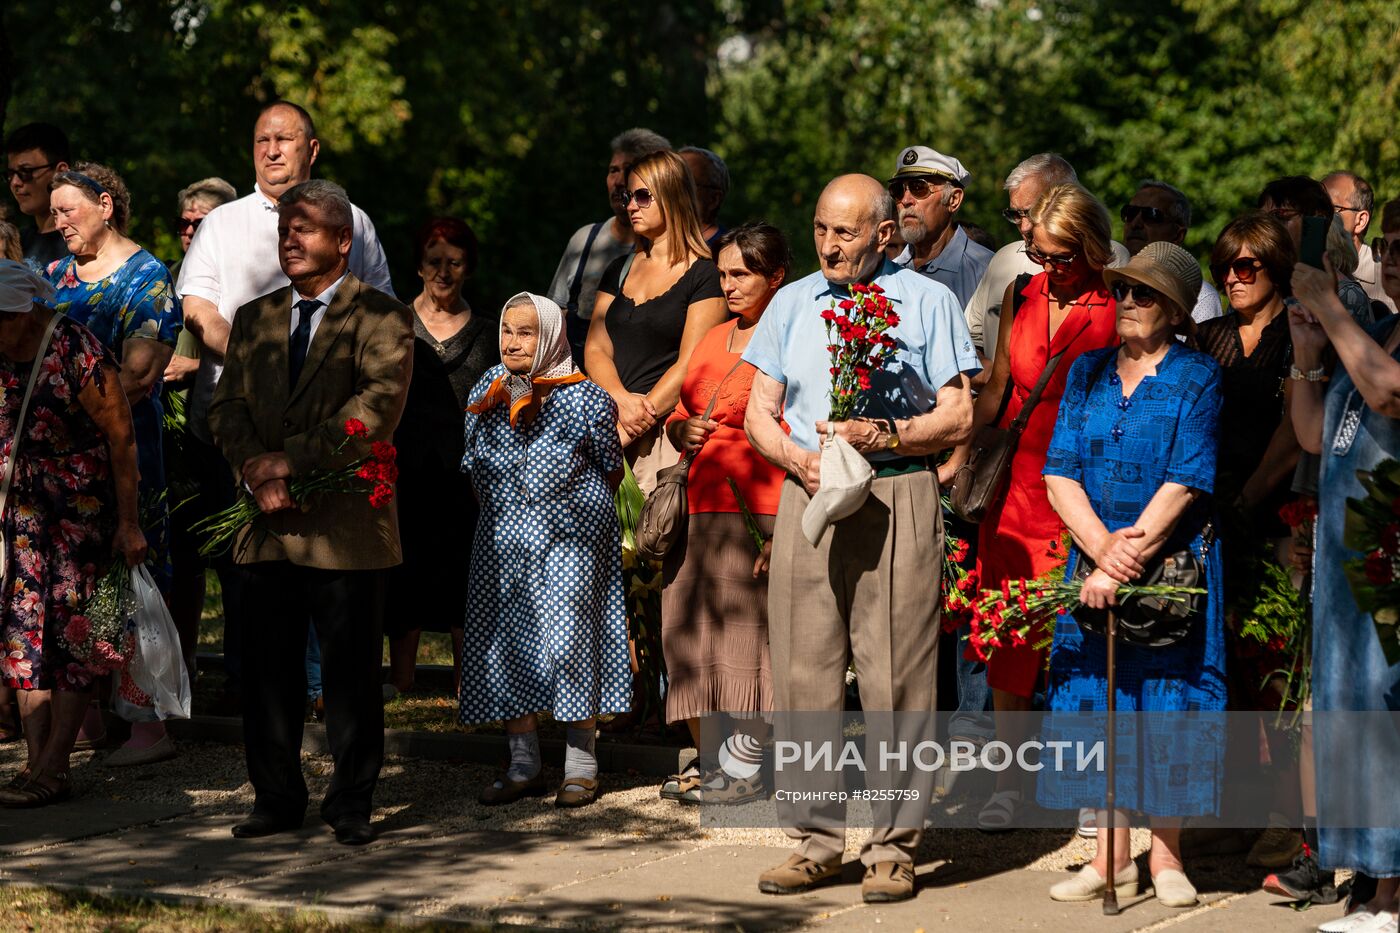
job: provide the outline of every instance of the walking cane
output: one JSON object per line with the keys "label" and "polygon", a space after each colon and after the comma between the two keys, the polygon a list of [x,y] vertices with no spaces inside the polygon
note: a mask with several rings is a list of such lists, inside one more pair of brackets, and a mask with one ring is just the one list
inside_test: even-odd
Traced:
{"label": "walking cane", "polygon": [[1116,891],[1114,821],[1115,805],[1116,733],[1116,700],[1115,665],[1116,613],[1111,605],[1107,613],[1106,633],[1107,641],[1107,761],[1106,783],[1107,827],[1106,854],[1108,876],[1103,901],[1103,913],[1108,916],[1117,916],[1120,912]]}

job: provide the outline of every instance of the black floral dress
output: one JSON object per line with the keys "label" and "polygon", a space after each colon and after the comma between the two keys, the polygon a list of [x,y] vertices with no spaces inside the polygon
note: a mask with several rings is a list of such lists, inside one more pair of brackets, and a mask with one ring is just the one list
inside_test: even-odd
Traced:
{"label": "black floral dress", "polygon": [[[80,612],[113,559],[112,545],[115,528],[115,498],[107,440],[79,402],[79,394],[91,381],[104,379],[103,364],[114,365],[111,355],[88,329],[66,318],[61,318],[55,329],[24,423],[12,487],[3,513],[3,537],[8,557],[0,600],[0,637],[3,641],[0,678],[10,688],[80,690],[90,687],[95,672],[64,650],[56,633],[67,630],[68,640],[81,643],[86,619]],[[8,463],[20,407],[33,364],[0,359],[0,470]]]}

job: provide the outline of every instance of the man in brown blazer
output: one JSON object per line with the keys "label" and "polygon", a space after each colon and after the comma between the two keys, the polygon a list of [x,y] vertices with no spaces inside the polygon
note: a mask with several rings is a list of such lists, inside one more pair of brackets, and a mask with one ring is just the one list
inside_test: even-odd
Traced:
{"label": "man in brown blazer", "polygon": [[[402,562],[395,507],[371,508],[364,494],[325,494],[300,503],[291,499],[289,481],[310,471],[343,466],[364,455],[371,440],[389,440],[401,416],[411,375],[413,332],[408,308],[348,274],[353,218],[345,191],[329,181],[311,180],[292,187],[278,198],[279,262],[292,284],[241,307],[234,318],[223,375],[210,406],[210,428],[243,489],[253,495],[264,515],[237,535],[233,554],[249,573],[247,607],[250,626],[244,642],[244,740],[255,803],[250,817],[232,827],[234,837],[255,838],[300,827],[309,798],[300,764],[305,686],[304,658],[309,624],[314,624],[321,648],[328,740],[336,768],[320,812],[341,843],[356,845],[372,841],[369,814],[383,755],[383,720],[380,680],[384,570]],[[353,417],[367,426],[368,437],[345,444],[345,422]]]}

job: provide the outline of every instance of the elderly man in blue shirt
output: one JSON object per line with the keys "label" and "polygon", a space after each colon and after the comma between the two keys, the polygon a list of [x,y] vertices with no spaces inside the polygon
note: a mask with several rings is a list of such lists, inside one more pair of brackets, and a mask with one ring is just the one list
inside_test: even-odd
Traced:
{"label": "elderly man in blue shirt", "polygon": [[896,265],[910,269],[945,285],[954,293],[960,307],[965,307],[975,291],[993,256],[992,250],[972,241],[958,223],[957,216],[971,175],[960,161],[926,146],[909,146],[902,150],[896,161],[896,170],[888,182],[888,189],[897,207],[897,227],[907,248],[894,260]]}
{"label": "elderly man in blue shirt", "polygon": [[[959,303],[948,287],[886,261],[884,251],[894,227],[894,204],[884,185],[868,175],[844,175],[828,183],[815,208],[814,239],[822,269],[781,289],[758,325],[743,358],[757,367],[744,426],[759,453],[788,473],[776,518],[769,586],[769,626],[775,711],[841,712],[845,673],[854,659],[863,709],[870,718],[896,711],[928,714],[935,706],[942,526],[938,487],[929,456],[965,441],[971,430],[972,403],[969,378],[979,367]],[[898,349],[873,376],[853,419],[831,424],[835,433],[868,458],[876,473],[864,505],[829,528],[813,546],[802,532],[802,515],[821,483],[820,437],[828,432],[830,365],[822,311],[847,298],[851,283],[879,284],[900,317],[891,331]],[[778,800],[780,820],[798,847],[786,863],[760,875],[760,890],[774,894],[797,893],[839,877],[844,846],[845,804]],[[860,857],[866,869],[862,890],[866,902],[899,901],[913,896],[913,866],[933,777],[916,770],[906,778],[918,796],[906,806],[873,807],[876,826]],[[808,787],[824,779],[808,773]],[[786,727],[780,714],[777,727],[781,738]]]}

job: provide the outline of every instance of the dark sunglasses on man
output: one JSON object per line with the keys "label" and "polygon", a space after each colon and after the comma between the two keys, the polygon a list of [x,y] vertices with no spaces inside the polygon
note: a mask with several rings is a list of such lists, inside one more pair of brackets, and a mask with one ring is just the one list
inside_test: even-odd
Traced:
{"label": "dark sunglasses on man", "polygon": [[1130,223],[1141,217],[1145,223],[1154,224],[1159,224],[1167,219],[1165,212],[1159,208],[1147,206],[1128,204],[1123,207],[1120,212],[1121,219],[1125,224]]}
{"label": "dark sunglasses on man", "polygon": [[1077,253],[1071,253],[1064,255],[1052,255],[1043,253],[1033,245],[1027,245],[1026,250],[1027,257],[1034,263],[1043,267],[1048,265],[1061,272],[1070,266],[1077,257]]}
{"label": "dark sunglasses on man", "polygon": [[625,191],[622,193],[621,200],[625,207],[635,201],[638,207],[642,209],[647,209],[653,203],[654,199],[652,194],[647,188],[639,188],[631,192]]}
{"label": "dark sunglasses on man", "polygon": [[1023,220],[1029,217],[1030,209],[1014,209],[1008,207],[1001,212],[1002,216],[1009,222],[1014,225],[1018,225]]}
{"label": "dark sunglasses on man", "polygon": [[175,219],[175,226],[178,233],[183,234],[188,233],[192,234],[196,232],[202,222],[203,218],[200,218],[192,220],[181,217]]}
{"label": "dark sunglasses on man", "polygon": [[922,200],[926,198],[934,191],[950,183],[949,179],[937,176],[927,176],[904,179],[897,179],[889,183],[888,190],[895,202],[901,201],[906,189],[917,200]]}
{"label": "dark sunglasses on man", "polygon": [[7,184],[13,181],[16,175],[23,184],[31,184],[39,173],[56,167],[57,162],[31,166],[20,166],[12,169],[7,167],[4,171],[4,177]]}
{"label": "dark sunglasses on man", "polygon": [[1217,283],[1223,286],[1229,272],[1233,272],[1240,283],[1246,285],[1252,285],[1256,280],[1258,271],[1263,268],[1263,263],[1255,257],[1241,257],[1228,264],[1219,266],[1212,266],[1211,271],[1213,277]]}

